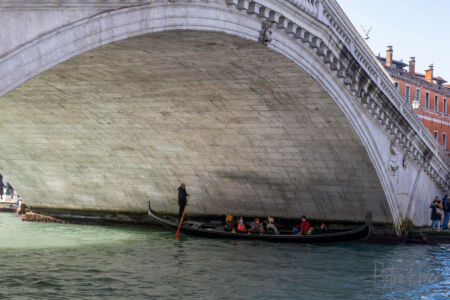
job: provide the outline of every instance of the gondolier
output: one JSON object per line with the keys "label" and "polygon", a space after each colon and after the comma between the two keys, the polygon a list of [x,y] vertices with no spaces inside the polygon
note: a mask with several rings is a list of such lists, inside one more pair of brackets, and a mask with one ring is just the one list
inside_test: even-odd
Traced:
{"label": "gondolier", "polygon": [[180,219],[181,220],[182,215],[186,205],[188,205],[187,202],[189,200],[190,196],[191,195],[187,193],[185,184],[183,183],[182,182],[180,186],[178,189],[178,202],[179,208],[178,223]]}
{"label": "gondolier", "polygon": [[366,220],[364,225],[351,229],[329,229],[325,232],[297,235],[293,234],[291,230],[287,231],[279,230],[281,232],[273,234],[269,233],[251,234],[247,232],[231,231],[225,231],[223,224],[201,222],[197,221],[189,221],[183,222],[181,226],[174,216],[166,215],[162,215],[152,210],[150,201],[148,204],[148,215],[152,221],[162,225],[173,230],[177,230],[177,233],[182,232],[186,234],[210,238],[226,238],[235,239],[258,240],[263,240],[277,242],[302,243],[322,243],[335,242],[354,241],[367,238],[371,234],[372,222],[372,216],[370,212],[366,215]]}

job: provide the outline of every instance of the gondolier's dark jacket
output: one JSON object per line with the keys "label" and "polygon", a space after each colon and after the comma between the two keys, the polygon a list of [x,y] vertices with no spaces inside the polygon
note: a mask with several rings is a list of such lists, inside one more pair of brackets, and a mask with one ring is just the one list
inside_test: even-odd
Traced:
{"label": "gondolier's dark jacket", "polygon": [[178,189],[179,193],[178,194],[178,204],[181,208],[181,206],[185,206],[187,202],[187,193],[186,189],[184,189],[180,186]]}

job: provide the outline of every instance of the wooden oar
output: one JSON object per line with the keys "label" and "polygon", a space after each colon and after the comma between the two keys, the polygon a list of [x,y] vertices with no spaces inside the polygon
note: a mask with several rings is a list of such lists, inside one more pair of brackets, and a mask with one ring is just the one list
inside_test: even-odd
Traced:
{"label": "wooden oar", "polygon": [[179,239],[178,238],[180,232],[181,226],[183,221],[186,208],[187,204],[186,202],[186,206],[185,204],[183,211],[179,224],[175,237],[175,239]]}

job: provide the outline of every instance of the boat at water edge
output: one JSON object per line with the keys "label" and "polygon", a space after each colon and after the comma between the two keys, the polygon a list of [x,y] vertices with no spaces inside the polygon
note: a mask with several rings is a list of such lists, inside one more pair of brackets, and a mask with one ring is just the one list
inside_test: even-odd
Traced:
{"label": "boat at water edge", "polygon": [[[320,243],[341,242],[363,240],[370,236],[372,229],[372,215],[370,211],[366,216],[366,220],[364,225],[350,230],[338,230],[328,233],[304,235],[296,235],[291,233],[271,234],[261,234],[235,233],[225,231],[223,225],[214,224],[190,221],[184,221],[181,227],[181,232],[188,235],[198,236],[208,238],[238,239],[253,240],[262,240],[274,242],[303,243]],[[149,201],[148,203],[148,215],[151,220],[165,227],[176,231],[178,227],[177,220],[174,216],[162,215],[152,209]]]}

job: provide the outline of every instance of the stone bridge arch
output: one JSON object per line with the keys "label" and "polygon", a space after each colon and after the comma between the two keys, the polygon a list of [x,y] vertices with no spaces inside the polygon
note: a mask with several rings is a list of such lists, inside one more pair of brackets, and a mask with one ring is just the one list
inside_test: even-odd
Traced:
{"label": "stone bridge arch", "polygon": [[[411,181],[419,182],[426,193],[439,194],[446,188],[446,176],[435,171],[435,165],[448,169],[436,149],[428,150],[430,141],[420,143],[424,132],[414,134],[413,130],[402,130],[412,124],[403,114],[409,113],[402,106],[388,105],[396,97],[385,83],[378,77],[382,75],[373,62],[368,61],[365,49],[357,49],[341,20],[337,20],[330,10],[333,6],[321,1],[268,1],[215,0],[211,1],[157,1],[152,3],[103,11],[51,31],[3,55],[0,61],[0,96],[4,95],[28,80],[66,60],[85,52],[117,41],[152,33],[176,30],[190,30],[223,33],[259,43],[266,24],[272,24],[266,47],[283,55],[296,64],[317,82],[328,94],[343,113],[359,138],[370,160],[384,194],[375,205],[365,202],[363,206],[357,205],[350,214],[337,217],[345,219],[362,219],[367,208],[377,209],[375,220],[383,222],[397,222],[408,215],[418,224],[426,223],[426,215],[416,208],[429,200],[419,199],[413,193],[414,185]],[[28,191],[25,183],[21,186],[20,175],[14,175],[14,165],[4,160],[2,166],[18,187],[28,193],[32,204],[43,205],[46,201],[34,199],[32,191]],[[77,200],[77,196],[72,194],[68,207],[99,208],[88,204],[91,200],[95,203],[95,197],[86,202]],[[111,209],[142,209],[145,201],[138,205],[130,204],[115,207]],[[196,208],[201,213],[218,213],[218,210],[209,208],[203,203]],[[400,160],[412,162],[407,170],[398,169]],[[307,211],[310,215],[320,217],[327,213],[333,219],[333,213],[324,209],[320,216],[312,211]],[[254,213],[267,213],[266,209],[256,209]],[[169,209],[173,202],[161,207]],[[293,211],[293,215],[301,212],[297,209]],[[403,178],[404,183],[399,184],[399,178]],[[323,192],[320,196],[330,196]],[[277,215],[292,216],[287,213]],[[403,192],[405,199],[400,199]],[[360,197],[366,198],[361,192]],[[45,197],[50,195],[40,194]]]}

